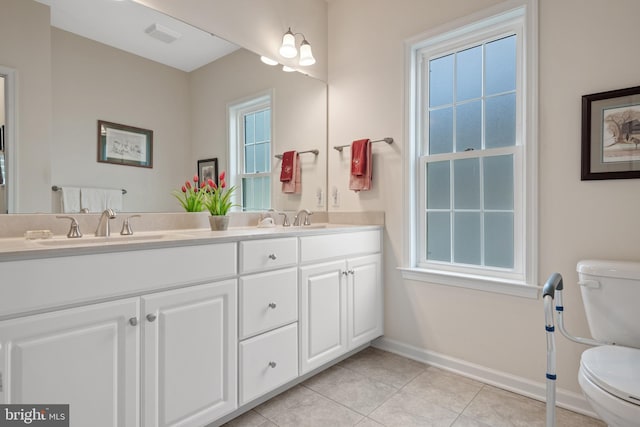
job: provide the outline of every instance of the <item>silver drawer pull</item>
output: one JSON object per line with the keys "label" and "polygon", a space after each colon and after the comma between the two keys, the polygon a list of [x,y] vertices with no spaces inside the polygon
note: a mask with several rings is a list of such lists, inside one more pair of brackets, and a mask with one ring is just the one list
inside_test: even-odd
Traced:
{"label": "silver drawer pull", "polygon": [[276,260],[277,258],[277,256],[276,255],[272,253],[273,254],[269,254],[268,257],[268,258],[272,260]]}
{"label": "silver drawer pull", "polygon": [[132,326],[136,326],[138,324],[138,320],[137,317],[133,317],[129,319],[129,324]]}
{"label": "silver drawer pull", "polygon": [[269,308],[274,309],[276,308],[276,303],[272,303],[274,302],[268,304],[268,306]]}
{"label": "silver drawer pull", "polygon": [[276,362],[272,361],[271,362],[270,360],[269,365],[271,368],[275,368],[277,366]]}
{"label": "silver drawer pull", "polygon": [[146,317],[147,321],[152,322],[156,320],[157,316],[155,314],[151,313],[148,313]]}

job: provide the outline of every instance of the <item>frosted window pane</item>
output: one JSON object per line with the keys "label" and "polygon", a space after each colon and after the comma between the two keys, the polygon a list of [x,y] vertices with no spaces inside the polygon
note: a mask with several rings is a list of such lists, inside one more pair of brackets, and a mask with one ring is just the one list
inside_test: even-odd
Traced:
{"label": "frosted window pane", "polygon": [[482,104],[480,100],[456,106],[456,152],[462,152],[469,148],[472,148],[477,150],[482,148],[481,144],[482,126],[482,115],[481,108]]}
{"label": "frosted window pane", "polygon": [[453,101],[453,85],[454,71],[453,67],[454,63],[454,55],[450,55],[429,61],[430,72],[429,79],[429,106],[433,108],[442,105],[451,104]]}
{"label": "frosted window pane", "polygon": [[264,111],[264,119],[265,139],[266,141],[270,141],[271,127],[271,113],[270,109]]}
{"label": "frosted window pane", "polygon": [[246,115],[245,118],[245,145],[248,144],[253,144],[255,140],[255,130],[254,125],[255,127],[255,119],[253,115]]}
{"label": "frosted window pane", "polygon": [[450,161],[444,161],[442,162],[435,162],[427,164],[427,209],[450,209]]}
{"label": "frosted window pane", "polygon": [[427,215],[427,259],[430,260],[450,262],[450,249],[451,234],[450,227],[450,214],[447,212],[429,212]]}
{"label": "frosted window pane", "polygon": [[261,210],[266,210],[270,208],[270,178],[268,177],[262,177],[261,180],[262,181],[261,196],[262,201],[261,202]]}
{"label": "frosted window pane", "polygon": [[485,62],[486,62],[485,69],[486,74],[485,81],[485,95],[489,95],[516,90],[516,35],[485,44],[485,51],[486,55]]}
{"label": "frosted window pane", "polygon": [[513,254],[514,250],[514,221],[512,213],[486,213],[484,221],[485,233],[485,265],[490,266],[506,268],[513,268],[514,264]]}
{"label": "frosted window pane", "polygon": [[456,100],[458,102],[474,98],[479,98],[482,94],[482,46],[477,46],[457,53],[456,76],[456,89],[457,93]]}
{"label": "frosted window pane", "polygon": [[268,168],[269,156],[268,149],[269,143],[261,143],[255,145],[255,168],[257,173],[262,172],[268,172],[269,166]]}
{"label": "frosted window pane", "polygon": [[255,173],[255,167],[254,156],[255,158],[254,147],[256,147],[252,145],[250,146],[246,146],[245,149],[245,169],[244,173]]}
{"label": "frosted window pane", "polygon": [[253,206],[254,189],[254,185],[253,179],[249,178],[242,178],[243,192],[242,190],[243,198],[243,210],[251,210]]}
{"label": "frosted window pane", "polygon": [[516,125],[516,97],[514,93],[485,99],[485,148],[495,148],[515,145]]}
{"label": "frosted window pane", "polygon": [[480,205],[480,171],[478,158],[454,160],[454,205],[455,209],[479,209]]}
{"label": "frosted window pane", "polygon": [[458,212],[454,214],[454,262],[467,264],[480,265],[481,259],[480,216],[479,212]]}
{"label": "frosted window pane", "polygon": [[265,139],[264,116],[264,112],[257,112],[259,113],[255,113],[255,141],[258,142],[263,142]]}
{"label": "frosted window pane", "polygon": [[494,210],[513,210],[513,203],[514,187],[513,155],[503,155],[505,156],[488,157],[484,159],[484,165],[483,169],[484,177],[484,201],[485,209]]}
{"label": "frosted window pane", "polygon": [[429,129],[429,154],[451,153],[453,149],[453,109],[451,107],[433,111],[430,112],[429,120],[430,122]]}

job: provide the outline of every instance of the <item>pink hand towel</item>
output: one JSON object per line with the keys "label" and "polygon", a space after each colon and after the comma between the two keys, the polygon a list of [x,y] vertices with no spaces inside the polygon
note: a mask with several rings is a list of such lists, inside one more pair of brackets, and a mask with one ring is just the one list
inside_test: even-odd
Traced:
{"label": "pink hand towel", "polygon": [[[354,141],[352,145],[351,173],[350,174],[349,189],[357,192],[370,190],[372,178],[372,153],[370,140],[362,140]],[[363,167],[362,173],[360,175],[360,167],[361,163]],[[360,145],[364,145],[364,150],[360,149]]]}

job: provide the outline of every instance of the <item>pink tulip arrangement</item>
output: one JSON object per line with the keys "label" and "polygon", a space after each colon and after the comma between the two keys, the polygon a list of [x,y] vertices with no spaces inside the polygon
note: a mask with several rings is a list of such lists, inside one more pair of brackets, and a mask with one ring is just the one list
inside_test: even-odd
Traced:
{"label": "pink tulip arrangement", "polygon": [[178,200],[186,212],[200,212],[206,209],[212,215],[226,215],[229,210],[233,205],[231,197],[236,187],[227,188],[225,177],[225,170],[219,174],[219,186],[211,179],[200,182],[199,177],[195,174],[192,179],[193,184],[188,179],[181,188],[181,191],[175,190],[172,193]]}

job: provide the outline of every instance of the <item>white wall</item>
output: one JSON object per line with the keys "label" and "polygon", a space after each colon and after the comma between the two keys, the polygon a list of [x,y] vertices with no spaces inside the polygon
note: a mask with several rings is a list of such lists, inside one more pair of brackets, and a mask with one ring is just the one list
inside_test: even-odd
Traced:
{"label": "white wall", "polygon": [[[403,173],[405,101],[403,94],[405,74],[404,61],[404,40],[499,2],[495,0],[334,0],[329,2],[329,146],[342,144],[361,137],[395,137],[393,146],[374,145],[374,190],[357,194],[348,191],[348,154],[329,153],[329,188],[336,186],[340,192],[340,207],[330,207],[330,211],[384,210],[386,217],[385,257],[385,336],[420,349],[435,352],[543,384],[546,361],[542,301],[402,280],[397,270],[403,260]],[[576,262],[584,258],[639,259],[640,228],[632,220],[640,210],[640,180],[580,182],[580,117],[581,95],[638,85],[639,57],[630,53],[632,41],[637,39],[637,18],[640,14],[640,2],[633,0],[540,0],[540,61],[539,194],[540,198],[539,259],[538,275],[542,283],[551,272],[558,271],[565,276],[567,326],[576,334],[589,334],[577,286]],[[578,393],[577,374],[580,354],[585,347],[558,338],[558,386]]]}
{"label": "white wall", "polygon": [[[191,164],[191,141],[188,73],[107,46],[51,26],[52,44],[53,100],[53,149],[51,155],[51,182],[56,185],[82,186],[126,189],[127,193],[123,199],[123,211],[136,212],[161,211],[176,211],[182,208],[170,193],[196,172],[195,164]],[[153,130],[153,168],[147,168],[117,165],[97,162],[97,120]]]}
{"label": "white wall", "polygon": [[297,73],[285,73],[278,67],[273,67],[263,64],[257,55],[243,48],[191,73],[190,78],[193,139],[193,162],[203,158],[218,157],[220,171],[228,169],[227,105],[273,90],[273,155],[290,150],[303,151],[313,149],[321,150],[319,155],[301,154],[302,195],[282,194],[279,179],[281,162],[272,157],[272,178],[273,206],[279,210],[296,210],[301,208],[318,209],[315,196],[318,187],[326,194],[327,88],[325,82]]}

